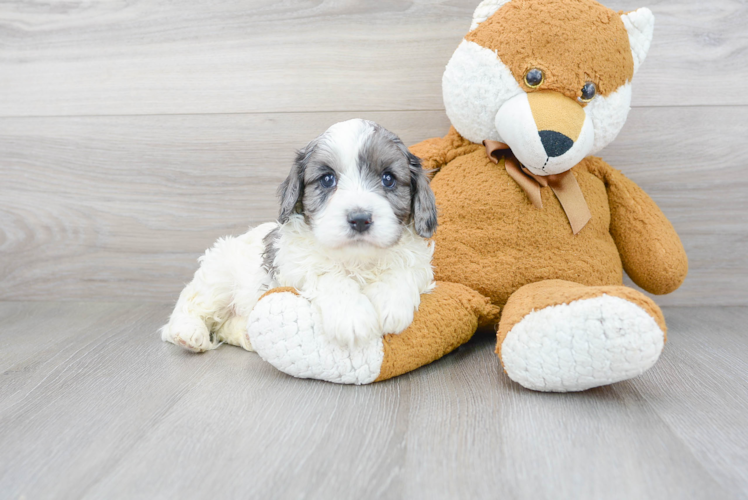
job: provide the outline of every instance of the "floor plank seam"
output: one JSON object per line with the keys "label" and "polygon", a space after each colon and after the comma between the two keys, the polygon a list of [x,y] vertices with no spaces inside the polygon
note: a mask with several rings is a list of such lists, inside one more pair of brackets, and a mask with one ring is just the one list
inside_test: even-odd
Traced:
{"label": "floor plank seam", "polygon": [[[0,120],[35,119],[52,119],[103,118],[154,117],[158,116],[162,117],[177,116],[181,117],[194,116],[257,116],[268,115],[315,114],[394,113],[446,112],[444,108],[426,108],[422,109],[360,109],[348,110],[344,109],[306,110],[278,110],[238,112],[156,113],[145,114],[141,113],[127,114],[71,114],[49,115],[0,115]],[[652,109],[727,108],[731,109],[740,108],[748,108],[748,104],[718,104],[698,103],[696,104],[662,105],[632,105],[630,109]]]}

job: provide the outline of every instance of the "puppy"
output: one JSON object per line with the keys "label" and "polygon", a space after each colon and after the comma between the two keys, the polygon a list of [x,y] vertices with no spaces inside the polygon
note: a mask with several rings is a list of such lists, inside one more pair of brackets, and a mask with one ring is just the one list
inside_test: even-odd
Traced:
{"label": "puppy", "polygon": [[249,314],[263,293],[271,288],[282,286],[293,287],[319,309],[325,334],[348,346],[387,333],[399,333],[409,326],[420,303],[420,294],[430,292],[434,286],[432,266],[433,243],[427,242],[438,226],[435,199],[419,159],[410,153],[397,136],[373,122],[356,119],[335,124],[300,151],[288,177],[279,188],[281,204],[278,222],[263,224],[241,236],[220,239],[200,258],[200,268],[181,294],[168,324],[161,329],[162,339],[196,352],[204,351],[225,342],[252,350],[245,333]]}

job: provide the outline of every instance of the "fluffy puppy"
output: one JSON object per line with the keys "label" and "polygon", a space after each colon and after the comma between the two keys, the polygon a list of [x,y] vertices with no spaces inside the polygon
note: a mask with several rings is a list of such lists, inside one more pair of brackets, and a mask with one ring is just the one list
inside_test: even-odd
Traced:
{"label": "fluffy puppy", "polygon": [[240,236],[219,239],[200,259],[200,268],[181,294],[168,324],[161,329],[162,339],[199,353],[225,342],[251,349],[245,334],[249,314],[265,290],[280,286],[294,287],[317,307],[321,315],[325,333],[346,345],[387,333],[399,333],[409,326],[420,303],[420,294],[430,292],[434,285],[431,263],[433,244],[423,239],[433,236],[437,223],[435,201],[419,159],[410,153],[397,136],[373,122],[355,119],[335,124],[300,151],[288,177],[279,188],[281,204],[278,222],[263,224]]}

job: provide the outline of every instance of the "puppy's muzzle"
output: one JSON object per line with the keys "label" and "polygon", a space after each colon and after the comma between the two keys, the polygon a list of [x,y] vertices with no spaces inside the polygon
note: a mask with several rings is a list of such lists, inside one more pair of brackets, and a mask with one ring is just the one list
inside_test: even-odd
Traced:
{"label": "puppy's muzzle", "polygon": [[371,227],[372,221],[372,214],[369,212],[353,212],[348,215],[348,222],[350,226],[355,232],[359,233],[363,233],[367,231]]}

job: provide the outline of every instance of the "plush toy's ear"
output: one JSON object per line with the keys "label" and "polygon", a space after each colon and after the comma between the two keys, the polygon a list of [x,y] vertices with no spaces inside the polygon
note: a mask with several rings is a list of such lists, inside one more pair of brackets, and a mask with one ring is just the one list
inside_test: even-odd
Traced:
{"label": "plush toy's ear", "polygon": [[652,12],[647,8],[642,8],[621,16],[622,20],[627,30],[634,62],[634,72],[636,73],[646,57],[649,50],[653,34],[655,18]]}
{"label": "plush toy's ear", "polygon": [[477,28],[479,24],[491,17],[499,8],[511,0],[483,0],[478,6],[474,12],[470,32]]}
{"label": "plush toy's ear", "polygon": [[298,151],[296,157],[294,164],[288,176],[278,188],[278,194],[281,204],[278,221],[281,223],[287,222],[290,216],[297,211],[303,195],[303,179],[306,162],[308,156],[307,151],[311,146],[307,146],[307,148]]}

